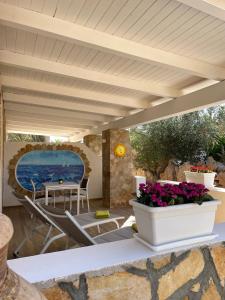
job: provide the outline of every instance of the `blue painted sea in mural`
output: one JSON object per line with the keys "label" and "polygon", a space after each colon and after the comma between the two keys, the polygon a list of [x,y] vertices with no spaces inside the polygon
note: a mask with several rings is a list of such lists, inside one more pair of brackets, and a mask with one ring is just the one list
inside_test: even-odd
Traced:
{"label": "blue painted sea in mural", "polygon": [[56,182],[60,179],[67,181],[80,182],[83,176],[84,172],[84,165],[79,155],[74,152],[67,150],[37,150],[29,152],[22,156],[17,165],[16,170],[16,177],[19,184],[25,189],[32,191],[31,178],[34,182],[37,190],[43,190],[43,182]]}

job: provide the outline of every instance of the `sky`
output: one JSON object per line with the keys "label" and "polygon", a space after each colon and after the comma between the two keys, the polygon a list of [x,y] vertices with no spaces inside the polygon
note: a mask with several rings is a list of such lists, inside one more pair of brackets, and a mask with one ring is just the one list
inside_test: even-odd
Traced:
{"label": "sky", "polygon": [[79,156],[75,153],[71,151],[65,150],[59,150],[51,151],[53,150],[48,151],[44,150],[39,150],[35,151],[32,151],[27,153],[20,159],[19,164],[26,165],[32,165],[30,164],[37,165],[83,165],[83,163]]}

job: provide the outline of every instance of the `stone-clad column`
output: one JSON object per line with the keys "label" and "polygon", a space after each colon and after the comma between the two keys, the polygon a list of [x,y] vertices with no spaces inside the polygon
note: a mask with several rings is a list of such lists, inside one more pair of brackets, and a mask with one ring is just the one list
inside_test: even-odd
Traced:
{"label": "stone-clad column", "polygon": [[30,284],[12,271],[7,267],[7,258],[8,244],[12,237],[13,233],[13,227],[11,222],[9,218],[2,214],[0,214],[0,299],[5,300],[9,299],[10,300],[47,300],[34,286]]}
{"label": "stone-clad column", "polygon": [[[114,207],[127,206],[129,201],[132,197],[132,193],[135,189],[135,184],[133,174],[133,170],[132,151],[130,143],[129,134],[130,133],[126,130],[110,129],[102,132],[102,147],[103,169],[103,192],[104,206],[109,207]],[[115,148],[118,144],[122,144],[126,148],[126,153],[124,157],[117,157],[114,152]]]}

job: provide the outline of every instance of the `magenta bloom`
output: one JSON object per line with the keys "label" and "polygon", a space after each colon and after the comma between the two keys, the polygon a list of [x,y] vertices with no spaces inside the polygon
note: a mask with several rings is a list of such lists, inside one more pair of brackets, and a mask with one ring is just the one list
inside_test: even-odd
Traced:
{"label": "magenta bloom", "polygon": [[210,201],[214,199],[211,196],[207,194],[208,190],[204,185],[200,184],[183,182],[178,185],[167,184],[153,183],[149,182],[145,184],[140,184],[139,188],[140,192],[140,197],[137,198],[137,201],[148,206],[155,207],[164,207],[172,205],[184,204],[191,203],[196,203],[201,204],[205,201]]}

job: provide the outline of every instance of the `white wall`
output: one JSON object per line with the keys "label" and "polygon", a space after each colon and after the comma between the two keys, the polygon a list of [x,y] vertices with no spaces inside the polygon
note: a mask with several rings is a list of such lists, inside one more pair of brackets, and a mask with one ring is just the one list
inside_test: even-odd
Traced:
{"label": "white wall", "polygon": [[[90,199],[98,198],[102,198],[102,157],[98,156],[93,152],[85,145],[80,143],[68,143],[81,148],[84,152],[89,160],[92,171],[89,178],[89,191]],[[13,157],[21,148],[25,147],[27,143],[21,142],[6,142],[4,146],[4,166],[3,189],[3,207],[10,206],[14,206],[19,204],[15,197],[12,193],[13,189],[8,185],[8,168],[9,162]]]}

